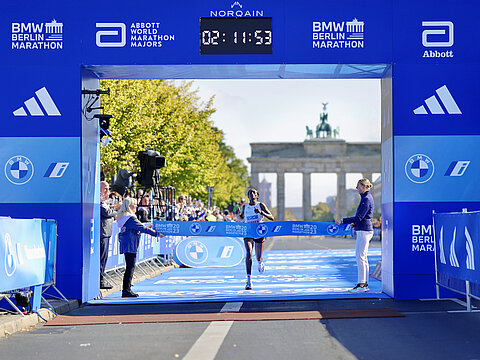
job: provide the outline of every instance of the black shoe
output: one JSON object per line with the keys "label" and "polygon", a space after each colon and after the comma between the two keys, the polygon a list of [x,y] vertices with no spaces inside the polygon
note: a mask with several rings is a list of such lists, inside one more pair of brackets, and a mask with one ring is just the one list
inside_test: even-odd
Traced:
{"label": "black shoe", "polygon": [[127,290],[122,290],[122,298],[127,297],[138,297],[139,295],[133,292],[133,291],[129,289]]}
{"label": "black shoe", "polygon": [[100,289],[112,289],[113,287],[112,285],[104,283],[101,283],[100,285]]}

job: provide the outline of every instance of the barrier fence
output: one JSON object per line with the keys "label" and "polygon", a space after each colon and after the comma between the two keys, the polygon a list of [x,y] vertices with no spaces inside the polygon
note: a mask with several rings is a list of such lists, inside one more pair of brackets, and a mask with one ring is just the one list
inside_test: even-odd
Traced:
{"label": "barrier fence", "polygon": [[0,272],[0,299],[4,298],[16,311],[23,315],[16,305],[8,298],[17,290],[33,287],[32,310],[40,307],[43,285],[55,286],[56,242],[56,220],[34,219],[14,219],[4,216],[0,221],[0,257],[4,265]]}
{"label": "barrier fence", "polygon": [[434,240],[435,242],[435,263],[436,291],[437,299],[440,299],[440,287],[465,295],[467,311],[472,311],[471,298],[480,300],[480,211],[469,212],[465,208],[463,212],[443,213],[433,213]]}

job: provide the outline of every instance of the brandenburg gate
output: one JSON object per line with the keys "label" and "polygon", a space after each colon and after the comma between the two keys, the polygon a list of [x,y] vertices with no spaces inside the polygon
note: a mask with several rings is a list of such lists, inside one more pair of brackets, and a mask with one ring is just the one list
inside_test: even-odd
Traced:
{"label": "brandenburg gate", "polygon": [[349,143],[344,140],[331,138],[315,138],[295,143],[251,143],[251,156],[248,160],[251,166],[251,186],[258,188],[260,173],[276,173],[277,179],[277,221],[285,220],[285,173],[303,173],[303,197],[302,204],[304,221],[312,221],[311,188],[311,173],[337,173],[337,181],[336,217],[346,216],[346,173],[360,173],[371,181],[373,173],[381,173],[381,143]]}

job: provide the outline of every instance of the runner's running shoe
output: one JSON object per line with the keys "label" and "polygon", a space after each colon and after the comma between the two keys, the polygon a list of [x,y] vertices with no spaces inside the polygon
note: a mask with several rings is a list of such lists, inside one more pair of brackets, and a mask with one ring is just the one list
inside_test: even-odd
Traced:
{"label": "runner's running shoe", "polygon": [[251,290],[252,288],[252,282],[248,280],[247,280],[245,288],[245,290]]}
{"label": "runner's running shoe", "polygon": [[265,267],[263,261],[260,261],[258,264],[258,270],[260,274],[263,274],[265,270]]}
{"label": "runner's running shoe", "polygon": [[351,293],[357,293],[364,292],[368,292],[369,290],[368,284],[363,285],[359,284],[357,284],[353,289],[347,290]]}

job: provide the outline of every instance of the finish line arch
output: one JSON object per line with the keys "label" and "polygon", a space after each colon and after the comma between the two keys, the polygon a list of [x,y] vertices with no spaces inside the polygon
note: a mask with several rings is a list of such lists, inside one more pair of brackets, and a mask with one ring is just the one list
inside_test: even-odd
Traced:
{"label": "finish line arch", "polygon": [[[4,50],[0,61],[8,91],[3,90],[0,164],[4,170],[1,178],[0,215],[27,218],[55,218],[58,224],[57,285],[67,297],[88,300],[98,295],[99,157],[98,124],[82,117],[82,89],[98,89],[101,78],[131,79],[135,78],[192,79],[211,78],[242,79],[381,78],[382,86],[382,185],[383,291],[399,300],[433,297],[435,288],[433,251],[424,251],[420,245],[432,243],[432,211],[480,210],[480,194],[474,181],[479,173],[472,150],[480,146],[480,131],[476,113],[479,94],[476,80],[479,76],[480,48],[470,42],[480,31],[475,25],[476,3],[471,0],[454,9],[447,0],[417,2],[375,1],[365,4],[349,0],[335,3],[317,3],[309,1],[213,1],[206,3],[160,3],[150,0],[134,4],[116,1],[84,1],[73,6],[57,0],[40,3],[28,0],[19,4],[8,3],[0,16],[4,27],[1,45]],[[12,156],[31,167],[28,182],[11,175]]]}

